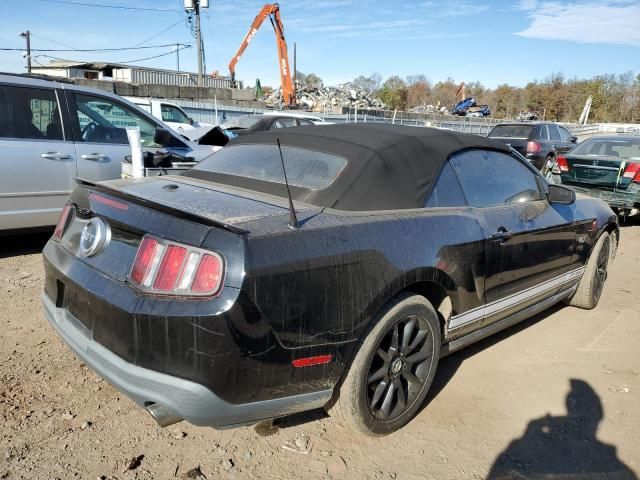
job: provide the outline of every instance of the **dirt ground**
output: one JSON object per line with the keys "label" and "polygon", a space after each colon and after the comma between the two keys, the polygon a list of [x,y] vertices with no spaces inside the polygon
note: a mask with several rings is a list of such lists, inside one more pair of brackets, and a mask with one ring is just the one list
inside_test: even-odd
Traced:
{"label": "dirt ground", "polygon": [[443,360],[426,406],[406,428],[386,438],[364,438],[353,435],[334,420],[315,412],[284,420],[271,427],[248,427],[225,431],[194,427],[183,422],[162,430],[149,415],[87,369],[61,341],[43,317],[40,304],[43,276],[40,251],[47,236],[0,238],[0,474],[0,478],[49,479],[86,478],[90,479],[239,478],[278,479],[282,478],[459,479],[492,478],[498,466],[517,469],[523,475],[512,478],[635,478],[640,471],[640,226],[624,226],[618,255],[611,269],[599,307],[589,312],[567,307],[553,309]]}

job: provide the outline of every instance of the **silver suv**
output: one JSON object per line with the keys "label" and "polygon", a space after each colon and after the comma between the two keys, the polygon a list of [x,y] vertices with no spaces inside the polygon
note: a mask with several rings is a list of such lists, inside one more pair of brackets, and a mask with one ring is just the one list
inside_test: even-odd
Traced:
{"label": "silver suv", "polygon": [[135,105],[116,95],[100,90],[83,87],[69,83],[15,74],[0,74],[0,231],[28,229],[55,225],[60,212],[73,188],[75,176],[92,182],[119,178],[121,173],[121,160],[130,153],[125,127],[136,126],[140,128],[143,147],[151,151],[163,148],[198,161],[211,154],[211,147],[196,145],[170,129],[170,141],[162,146],[154,142],[155,129],[168,127]]}

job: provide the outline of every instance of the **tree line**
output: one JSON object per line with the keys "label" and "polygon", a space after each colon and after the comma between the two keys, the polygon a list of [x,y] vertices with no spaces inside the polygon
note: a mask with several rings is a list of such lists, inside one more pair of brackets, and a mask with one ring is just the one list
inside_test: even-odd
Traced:
{"label": "tree line", "polygon": [[[539,119],[573,122],[577,121],[588,97],[592,96],[592,104],[589,118],[589,122],[640,122],[640,75],[630,71],[622,74],[599,75],[590,79],[566,78],[560,73],[555,73],[541,81],[536,80],[522,87],[502,84],[493,89],[485,87],[479,81],[465,82],[465,95],[475,97],[478,104],[487,104],[491,108],[492,116],[499,118],[516,118],[521,111],[537,112]],[[395,75],[384,80],[378,72],[367,76],[362,75],[353,80],[352,84],[385,102],[391,109],[408,110],[414,107],[430,105],[451,108],[460,98],[458,91],[461,84],[450,77],[446,81],[432,82],[423,74],[410,75],[405,78]],[[312,74],[307,75],[299,74],[304,83],[322,87],[322,81],[318,75]]]}

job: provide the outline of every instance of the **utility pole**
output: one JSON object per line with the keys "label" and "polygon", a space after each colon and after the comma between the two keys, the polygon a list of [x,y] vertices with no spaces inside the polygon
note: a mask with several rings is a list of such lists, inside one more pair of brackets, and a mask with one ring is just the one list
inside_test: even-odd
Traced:
{"label": "utility pole", "polygon": [[203,59],[202,44],[201,35],[200,12],[200,0],[194,0],[195,22],[196,33],[196,37],[198,53],[198,85],[202,87],[204,83],[203,74]]}
{"label": "utility pole", "polygon": [[297,98],[297,57],[296,46],[296,42],[294,42],[293,64],[293,82],[294,98],[298,99]]}
{"label": "utility pole", "polygon": [[31,35],[29,30],[26,31],[19,34],[20,36],[21,37],[26,39],[27,57],[26,56],[27,62],[27,72],[30,73],[32,72],[31,46],[30,43],[30,35]]}
{"label": "utility pole", "polygon": [[179,73],[180,69],[180,57],[179,53],[180,49],[180,44],[178,43],[177,42],[176,47],[176,68]]}

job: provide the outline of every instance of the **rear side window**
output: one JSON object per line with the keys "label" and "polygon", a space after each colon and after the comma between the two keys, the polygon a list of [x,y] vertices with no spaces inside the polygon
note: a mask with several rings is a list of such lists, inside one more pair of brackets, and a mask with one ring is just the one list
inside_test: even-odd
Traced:
{"label": "rear side window", "polygon": [[572,137],[572,136],[569,132],[569,131],[562,127],[558,127],[563,142],[567,143],[571,143]]}
{"label": "rear side window", "polygon": [[454,155],[451,160],[458,173],[464,191],[470,205],[476,207],[490,207],[502,205],[517,204],[543,199],[535,174],[517,159],[504,153],[484,150],[471,150]]}
{"label": "rear side window", "polygon": [[544,140],[548,140],[550,139],[549,132],[547,125],[543,125],[540,127],[539,134],[539,139]]}
{"label": "rear side window", "polygon": [[61,118],[56,96],[54,90],[7,86],[2,86],[0,90],[0,137],[21,139],[44,140],[63,140],[63,131]]}
{"label": "rear side window", "polygon": [[466,201],[456,174],[450,162],[446,162],[442,170],[434,188],[427,202],[426,207],[451,207],[466,206]]}
{"label": "rear side window", "polygon": [[[198,171],[204,171],[254,179],[261,181],[284,184],[284,177],[280,155],[276,145],[240,145],[236,146],[225,147],[201,162],[191,170]],[[282,152],[288,180],[290,185],[312,190],[320,190],[330,186],[347,164],[347,160],[341,157],[321,152],[296,147],[282,146]]]}
{"label": "rear side window", "polygon": [[555,125],[548,125],[549,134],[550,136],[550,140],[555,141],[562,141],[558,127]]}
{"label": "rear side window", "polygon": [[512,138],[528,138],[531,132],[533,127],[529,125],[498,125],[490,132],[489,137]]}

